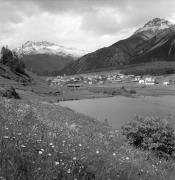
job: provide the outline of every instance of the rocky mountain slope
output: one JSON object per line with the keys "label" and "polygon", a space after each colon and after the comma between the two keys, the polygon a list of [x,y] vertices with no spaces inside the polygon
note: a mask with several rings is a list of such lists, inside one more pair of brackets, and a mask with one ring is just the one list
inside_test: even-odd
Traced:
{"label": "rocky mountain slope", "polygon": [[72,74],[99,70],[100,69],[104,69],[119,68],[125,66],[123,65],[136,64],[146,62],[159,61],[166,60],[164,61],[171,60],[175,60],[175,26],[170,22],[159,18],[155,18],[144,25],[143,27],[139,29],[132,35],[129,38],[119,41],[108,47],[102,48],[94,52],[88,54],[82,57],[76,61],[71,63],[60,72],[61,73]]}
{"label": "rocky mountain slope", "polygon": [[141,33],[139,32],[143,32],[147,33],[150,32],[150,34],[154,34],[157,35],[155,34],[160,32],[159,31],[169,28],[174,25],[173,24],[173,23],[170,22],[166,20],[158,18],[156,18],[148,22],[142,27],[137,30],[134,34]]}
{"label": "rocky mountain slope", "polygon": [[85,54],[89,53],[86,51],[73,48],[67,48],[63,46],[59,46],[53,43],[47,42],[48,41],[36,42],[28,41],[20,47],[14,49],[13,51],[15,51],[18,55],[22,57],[22,59],[25,64],[27,69],[40,75],[53,75],[58,71],[65,67],[66,65],[75,60],[76,60]]}

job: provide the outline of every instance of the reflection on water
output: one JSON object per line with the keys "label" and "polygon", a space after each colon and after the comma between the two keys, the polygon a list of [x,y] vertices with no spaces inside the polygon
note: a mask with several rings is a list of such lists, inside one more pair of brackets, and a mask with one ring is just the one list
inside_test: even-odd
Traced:
{"label": "reflection on water", "polygon": [[175,96],[169,96],[153,97],[149,96],[133,98],[120,96],[116,96],[118,97],[114,97],[95,99],[88,99],[73,101],[68,101],[60,102],[59,104],[63,106],[66,106],[78,112],[88,115],[97,119],[103,121],[107,118],[109,123],[115,128],[120,128],[125,122],[130,121],[134,119],[135,115],[148,116],[157,116],[162,118],[166,117],[170,115],[175,118]]}

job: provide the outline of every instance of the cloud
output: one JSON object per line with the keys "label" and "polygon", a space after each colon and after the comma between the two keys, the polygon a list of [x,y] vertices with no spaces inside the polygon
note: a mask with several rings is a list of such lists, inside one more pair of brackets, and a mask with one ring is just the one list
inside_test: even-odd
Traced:
{"label": "cloud", "polygon": [[88,13],[88,12],[83,16],[83,20],[82,23],[81,28],[86,31],[89,31],[98,35],[112,34],[117,32],[121,27],[121,24],[122,18],[119,13],[116,9],[109,7],[104,8],[106,7],[101,7],[99,8],[94,8],[93,11],[92,11]]}
{"label": "cloud", "polygon": [[0,45],[6,43],[13,47],[17,46],[28,40],[36,40],[34,41],[45,40],[54,42],[61,45],[70,46],[86,49],[94,50],[101,47],[109,45],[116,42],[118,40],[128,37],[138,28],[143,25],[148,21],[156,17],[164,18],[170,20],[175,21],[174,11],[175,7],[175,0],[95,0],[0,0]]}

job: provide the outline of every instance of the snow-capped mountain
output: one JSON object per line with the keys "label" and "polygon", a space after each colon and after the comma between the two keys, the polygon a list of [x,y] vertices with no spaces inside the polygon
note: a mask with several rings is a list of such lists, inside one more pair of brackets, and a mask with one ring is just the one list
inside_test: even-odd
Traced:
{"label": "snow-capped mountain", "polygon": [[150,32],[155,34],[156,33],[161,31],[162,30],[169,28],[174,25],[174,24],[167,20],[158,18],[155,18],[145,24],[143,27],[138,29],[134,34],[136,34],[142,32]]}
{"label": "snow-capped mountain", "polygon": [[88,52],[88,51],[76,49],[77,48],[69,48],[52,43],[46,41],[36,42],[30,41],[28,41],[20,47],[14,49],[15,53],[16,51],[18,55],[27,55],[42,54],[57,55],[65,57],[66,56],[70,56],[76,58],[78,58],[90,52]]}

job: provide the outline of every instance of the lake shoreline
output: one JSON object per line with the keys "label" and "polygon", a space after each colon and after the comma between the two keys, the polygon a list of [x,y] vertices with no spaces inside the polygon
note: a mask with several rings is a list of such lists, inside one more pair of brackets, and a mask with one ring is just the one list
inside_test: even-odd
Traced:
{"label": "lake shoreline", "polygon": [[108,120],[110,125],[112,125],[116,129],[120,129],[125,123],[130,121],[133,120],[136,115],[139,115],[145,117],[149,116],[153,116],[157,117],[164,118],[168,117],[170,115],[175,118],[175,100],[175,96],[168,95],[156,96],[127,96],[119,95],[117,96],[92,99],[84,99],[72,101],[64,101],[56,103],[53,104],[57,105],[61,105],[60,106],[69,108],[78,113],[84,114],[98,120],[104,122],[106,118]]}
{"label": "lake shoreline", "polygon": [[[94,99],[105,98],[121,96],[126,97],[130,97],[134,98],[142,96],[148,96],[157,97],[169,95],[174,95],[175,97],[175,86],[167,87],[157,85],[152,87],[148,86],[144,87],[136,86],[137,87],[129,86],[115,87],[106,86],[98,87],[91,87],[86,89],[86,93],[83,92],[83,90],[71,91],[70,93],[69,91],[65,93],[65,95],[61,97],[59,97],[57,101],[59,102],[66,101],[73,101],[87,99]],[[68,95],[67,97],[64,96]],[[121,88],[124,87],[124,89]]]}

